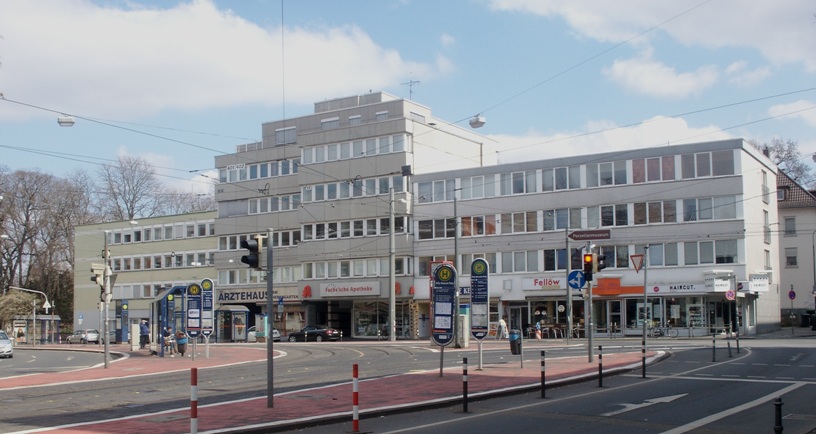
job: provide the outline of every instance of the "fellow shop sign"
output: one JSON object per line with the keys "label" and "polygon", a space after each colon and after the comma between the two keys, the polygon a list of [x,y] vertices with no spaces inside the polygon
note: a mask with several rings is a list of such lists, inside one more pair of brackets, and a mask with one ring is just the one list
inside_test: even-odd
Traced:
{"label": "fellow shop sign", "polygon": [[544,290],[553,289],[566,289],[566,279],[562,277],[553,278],[545,277],[538,277],[534,278],[526,278],[522,279],[522,289],[526,291]]}

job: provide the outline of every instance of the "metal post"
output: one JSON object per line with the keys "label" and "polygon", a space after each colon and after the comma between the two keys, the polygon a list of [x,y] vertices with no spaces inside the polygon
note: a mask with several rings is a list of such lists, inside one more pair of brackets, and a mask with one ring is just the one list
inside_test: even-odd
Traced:
{"label": "metal post", "polygon": [[598,361],[599,359],[598,366],[598,377],[599,383],[598,387],[603,387],[603,373],[602,352],[602,346],[599,345],[598,348],[599,349],[598,356],[599,354]]}
{"label": "metal post", "polygon": [[716,338],[716,333],[712,333],[712,362],[716,362],[716,343],[715,336]]}
{"label": "metal post", "polygon": [[[585,312],[585,334],[587,338],[588,362],[592,362],[594,360],[593,351],[592,324],[592,283],[590,279],[586,279],[587,289],[587,297]],[[586,245],[586,253],[592,253],[591,243],[588,241]],[[568,335],[572,330],[567,330]]]}
{"label": "metal post", "polygon": [[541,372],[540,376],[541,388],[541,398],[546,398],[546,392],[545,394],[546,387],[545,370],[545,351],[541,349]]}
{"label": "metal post", "polygon": [[273,372],[274,346],[272,336],[272,332],[274,321],[274,297],[273,274],[273,252],[272,245],[273,229],[268,227],[267,231],[266,264],[266,299],[267,323],[265,331],[267,350],[267,408],[273,408],[274,387]]}
{"label": "metal post", "polygon": [[782,406],[783,404],[781,398],[774,398],[775,414],[775,418],[774,433],[783,433],[782,418]]}
{"label": "metal post", "polygon": [[455,293],[455,302],[453,320],[454,348],[463,348],[460,345],[459,336],[462,331],[459,326],[460,296],[459,284],[458,280],[460,275],[461,266],[458,252],[459,230],[457,203],[457,189],[454,187],[453,196],[454,231],[454,265],[456,270]]}
{"label": "metal post", "polygon": [[103,276],[105,291],[105,295],[103,303],[104,313],[103,336],[99,338],[104,340],[104,367],[105,369],[109,368],[110,355],[109,338],[109,303],[111,295],[110,278],[110,252],[108,248],[108,231],[104,231],[104,256],[105,260]]}
{"label": "metal post", "polygon": [[389,189],[389,203],[390,204],[389,211],[389,285],[388,289],[389,297],[389,341],[393,342],[396,341],[396,309],[395,288],[396,284],[395,279],[395,224],[394,189],[393,187]]}
{"label": "metal post", "polygon": [[[569,239],[569,228],[565,228],[565,238],[566,254],[567,266],[566,270],[567,292],[567,304],[566,308],[567,322],[567,327],[570,331],[573,330],[573,317],[572,306],[573,294],[571,285],[569,283],[569,276],[571,272],[572,256]],[[570,343],[570,333],[568,333],[567,340],[568,346]]]}
{"label": "metal post", "polygon": [[648,253],[649,246],[647,244],[644,248],[644,255],[642,267],[643,267],[644,273],[643,296],[644,294],[643,303],[642,337],[642,378],[646,378],[646,360],[647,338],[647,330],[646,323],[649,316],[647,309],[648,304],[647,287],[647,278],[648,260],[649,262]]}
{"label": "metal post", "polygon": [[463,359],[463,412],[466,413],[468,412],[468,360],[466,356]]}

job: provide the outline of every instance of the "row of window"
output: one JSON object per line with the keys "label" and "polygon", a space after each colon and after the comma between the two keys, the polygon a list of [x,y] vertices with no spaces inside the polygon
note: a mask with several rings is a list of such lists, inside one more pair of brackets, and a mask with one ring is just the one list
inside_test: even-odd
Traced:
{"label": "row of window", "polygon": [[289,159],[259,163],[247,164],[241,163],[232,165],[219,170],[219,183],[237,182],[259,179],[271,178],[290,175],[297,174],[300,163],[300,158]]}
{"label": "row of window", "polygon": [[[629,204],[606,205],[582,208],[569,208],[461,217],[462,227],[461,237],[535,232],[570,229],[605,227],[650,224],[732,219],[736,218],[736,196],[723,196],[719,197],[694,198],[666,201],[644,202]],[[455,237],[456,222],[453,218],[418,221],[418,239],[422,240]],[[678,220],[677,209],[678,203],[682,208],[682,214]],[[584,209],[586,213],[586,226],[582,225]],[[633,217],[630,221],[630,213]]]}
{"label": "row of window", "polygon": [[[486,175],[461,178],[461,198],[466,200],[498,196],[503,196],[606,186],[668,181],[679,179],[690,179],[734,174],[734,152],[730,150],[608,162],[564,167]],[[448,201],[452,200],[455,187],[455,180],[438,180],[418,183],[418,203],[426,203]]]}
{"label": "row of window", "polygon": [[[237,285],[258,284],[266,282],[266,271],[259,271],[252,269],[244,269],[224,270],[218,271],[218,280],[216,283],[221,286],[230,285]],[[285,266],[273,267],[273,284],[293,283],[299,281],[302,277],[300,274],[301,267]]]}
{"label": "row of window", "polygon": [[304,203],[359,197],[390,194],[390,189],[393,188],[395,193],[399,193],[404,192],[405,184],[405,180],[403,176],[392,176],[366,179],[356,178],[352,180],[310,185],[302,187],[302,198]]}
{"label": "row of window", "polygon": [[[374,277],[389,276],[390,272],[388,258],[369,258],[367,259],[354,259],[331,261],[308,262],[302,264],[303,270],[303,279],[353,278],[362,277]],[[406,276],[411,275],[411,258],[407,257],[395,257],[394,275],[399,276]]]}
{"label": "row of window", "polygon": [[[303,235],[303,240],[319,240],[371,236],[382,235],[386,235],[390,233],[390,218],[355,220],[335,222],[306,224],[302,225]],[[396,216],[394,219],[395,233],[405,233],[408,226],[409,228],[409,217],[405,216]]]}
{"label": "row of window", "polygon": [[207,266],[214,264],[214,252],[192,252],[180,253],[172,252],[174,253],[145,256],[125,257],[116,257],[111,259],[111,267],[114,272],[127,271],[152,270],[156,270],[164,268],[177,268]]}
{"label": "row of window", "polygon": [[301,198],[300,194],[292,194],[290,195],[274,196],[251,199],[248,202],[248,212],[250,215],[255,214],[259,214],[279,212],[289,211],[298,209]]}
{"label": "row of window", "polygon": [[[714,264],[730,264],[738,262],[737,250],[738,246],[737,240],[706,241],[657,244],[650,244],[648,251],[648,267],[686,266]],[[491,273],[505,273],[563,271],[567,270],[567,262],[571,257],[565,249],[545,249],[543,250],[526,250],[483,254],[463,255],[463,275],[469,274],[468,266],[474,258],[481,257],[488,261]],[[627,269],[631,267],[631,253],[645,254],[645,245],[617,246],[600,246],[601,252],[606,256],[605,263],[609,268]],[[443,260],[454,261],[450,256],[424,256],[417,258],[417,270],[419,276],[429,276],[431,262]],[[571,269],[578,269],[580,265],[580,258],[572,258]]]}
{"label": "row of window", "polygon": [[346,142],[304,148],[302,151],[302,160],[303,164],[319,163],[358,158],[409,151],[406,147],[406,134],[399,134],[397,135],[387,136],[363,139]]}
{"label": "row of window", "polygon": [[152,227],[115,230],[109,231],[108,239],[108,243],[112,245],[156,241],[213,236],[215,233],[215,225],[213,221],[203,222],[179,223],[152,226]]}
{"label": "row of window", "polygon": [[[274,230],[272,233],[272,247],[284,247],[295,246],[301,242],[301,230]],[[244,234],[242,235],[237,235],[223,236],[219,237],[219,243],[218,248],[220,251],[235,250],[239,250],[241,242],[247,240],[254,239],[256,234]],[[267,248],[267,240],[263,237],[259,247],[262,250]]]}

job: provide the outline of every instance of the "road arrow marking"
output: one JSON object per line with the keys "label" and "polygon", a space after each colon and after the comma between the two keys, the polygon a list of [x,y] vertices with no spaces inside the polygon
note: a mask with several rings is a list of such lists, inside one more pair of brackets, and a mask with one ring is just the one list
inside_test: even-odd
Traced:
{"label": "road arrow marking", "polygon": [[600,416],[612,416],[630,411],[641,408],[647,407],[655,404],[662,403],[668,403],[687,395],[687,394],[682,394],[662,397],[649,399],[645,400],[643,403],[637,404],[623,403],[617,405],[621,405],[625,408],[615,411],[602,414]]}

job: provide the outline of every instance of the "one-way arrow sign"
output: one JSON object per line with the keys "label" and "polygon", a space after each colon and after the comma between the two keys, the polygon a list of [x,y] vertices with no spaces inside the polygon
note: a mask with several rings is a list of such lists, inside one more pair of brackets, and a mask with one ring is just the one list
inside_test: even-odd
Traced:
{"label": "one-way arrow sign", "polygon": [[601,414],[601,416],[612,416],[630,411],[649,406],[660,403],[668,403],[687,395],[687,393],[683,394],[669,396],[649,399],[639,404],[633,404],[627,403],[617,404],[624,406],[624,408],[616,411]]}

